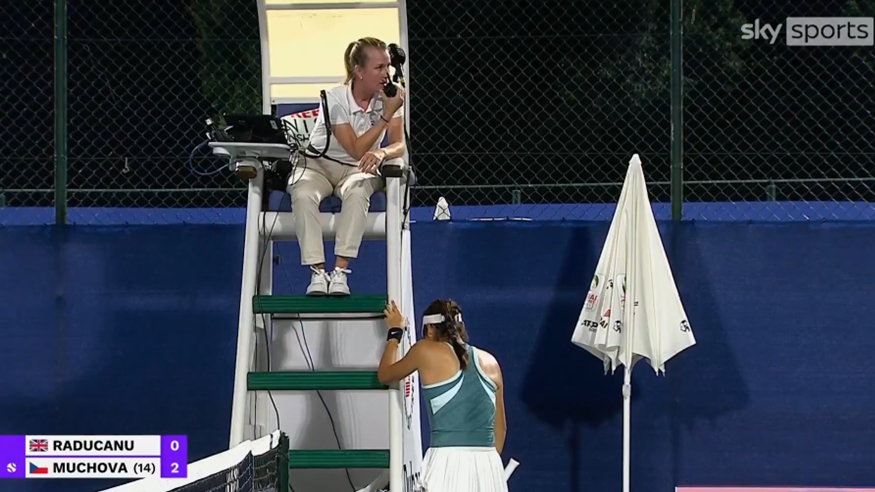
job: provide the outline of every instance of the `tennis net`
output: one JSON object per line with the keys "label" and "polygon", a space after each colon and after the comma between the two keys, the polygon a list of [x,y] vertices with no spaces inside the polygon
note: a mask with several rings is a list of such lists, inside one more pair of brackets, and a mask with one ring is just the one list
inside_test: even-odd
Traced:
{"label": "tennis net", "polygon": [[102,491],[103,492],[288,492],[288,436],[278,430],[271,434],[254,441],[246,441],[231,449],[189,464],[186,478],[167,479],[152,477],[138,480]]}

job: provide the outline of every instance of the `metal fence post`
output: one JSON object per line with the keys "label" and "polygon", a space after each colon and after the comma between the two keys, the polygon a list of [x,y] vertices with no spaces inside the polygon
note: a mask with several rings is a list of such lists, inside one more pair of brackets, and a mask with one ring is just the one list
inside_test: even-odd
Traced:
{"label": "metal fence post", "polygon": [[682,84],[683,80],[682,23],[682,0],[671,0],[670,10],[671,20],[671,158],[671,215],[673,221],[682,220],[683,193],[683,93]]}
{"label": "metal fence post", "polygon": [[55,141],[55,160],[55,224],[66,224],[67,218],[67,172],[68,144],[67,139],[68,133],[67,100],[68,92],[67,29],[67,0],[56,0],[54,15],[54,55],[55,121],[54,125]]}

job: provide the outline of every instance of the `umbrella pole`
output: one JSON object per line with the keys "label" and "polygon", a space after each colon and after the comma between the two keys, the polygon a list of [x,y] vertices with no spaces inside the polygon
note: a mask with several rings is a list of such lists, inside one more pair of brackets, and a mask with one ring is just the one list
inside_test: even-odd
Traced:
{"label": "umbrella pole", "polygon": [[630,436],[631,424],[630,420],[631,414],[631,368],[624,367],[623,404],[624,407],[623,412],[623,492],[630,492]]}

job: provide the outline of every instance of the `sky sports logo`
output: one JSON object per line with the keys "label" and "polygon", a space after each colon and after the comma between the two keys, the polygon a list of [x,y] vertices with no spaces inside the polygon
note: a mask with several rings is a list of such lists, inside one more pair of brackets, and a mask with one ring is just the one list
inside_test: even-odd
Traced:
{"label": "sky sports logo", "polygon": [[766,40],[771,44],[775,44],[783,31],[787,46],[873,46],[875,39],[875,24],[872,17],[788,17],[785,24],[774,25],[762,22],[758,19],[753,23],[741,25],[742,39],[749,40]]}

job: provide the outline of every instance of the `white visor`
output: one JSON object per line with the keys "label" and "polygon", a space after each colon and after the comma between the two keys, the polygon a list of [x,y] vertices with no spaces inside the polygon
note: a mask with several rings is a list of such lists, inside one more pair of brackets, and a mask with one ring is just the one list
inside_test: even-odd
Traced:
{"label": "white visor", "polygon": [[422,326],[430,324],[432,325],[439,324],[445,321],[445,317],[441,314],[434,314],[423,316],[422,321]]}
{"label": "white visor", "polygon": [[[442,323],[447,319],[441,314],[433,314],[424,316],[423,315],[422,322],[422,327],[429,324],[434,325]],[[455,318],[456,322],[462,322],[461,314],[457,314]]]}

